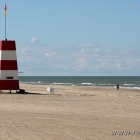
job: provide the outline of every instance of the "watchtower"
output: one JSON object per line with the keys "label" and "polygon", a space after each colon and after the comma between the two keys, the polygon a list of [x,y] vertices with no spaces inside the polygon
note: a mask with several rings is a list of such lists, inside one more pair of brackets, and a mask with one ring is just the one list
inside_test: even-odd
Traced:
{"label": "watchtower", "polygon": [[1,40],[0,43],[0,90],[18,90],[19,88],[18,69],[17,61],[16,50],[16,45],[15,41],[11,40],[7,40],[7,39],[5,40]]}

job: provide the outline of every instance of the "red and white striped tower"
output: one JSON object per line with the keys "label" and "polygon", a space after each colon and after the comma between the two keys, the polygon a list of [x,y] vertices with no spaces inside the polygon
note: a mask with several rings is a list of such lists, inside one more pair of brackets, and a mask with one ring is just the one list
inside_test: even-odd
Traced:
{"label": "red and white striped tower", "polygon": [[0,90],[18,90],[19,88],[18,71],[17,59],[16,52],[16,45],[15,41],[6,40],[2,40],[1,42],[0,40]]}

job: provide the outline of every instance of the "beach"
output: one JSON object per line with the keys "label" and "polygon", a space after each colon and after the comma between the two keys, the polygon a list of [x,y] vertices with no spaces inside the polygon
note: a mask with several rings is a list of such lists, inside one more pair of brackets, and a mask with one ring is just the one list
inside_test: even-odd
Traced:
{"label": "beach", "polygon": [[[124,139],[129,140],[136,140],[140,139],[140,90],[125,89],[121,89],[117,92],[116,88],[112,88],[89,86],[75,86],[53,85],[46,85],[24,84],[20,84],[20,88],[26,90],[27,94],[16,94],[14,90],[12,94],[8,94],[4,91],[0,95],[0,139],[3,140],[26,140],[90,140],[111,140],[113,139],[120,140]],[[47,94],[46,90],[48,86],[54,89],[54,94]],[[120,134],[119,131],[128,131],[130,134]]]}

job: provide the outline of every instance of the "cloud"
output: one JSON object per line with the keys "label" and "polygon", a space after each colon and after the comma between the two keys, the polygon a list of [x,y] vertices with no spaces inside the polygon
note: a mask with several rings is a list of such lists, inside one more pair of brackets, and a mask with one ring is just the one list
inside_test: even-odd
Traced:
{"label": "cloud", "polygon": [[75,70],[77,71],[81,70],[87,66],[87,62],[86,58],[77,58],[75,61]]}
{"label": "cloud", "polygon": [[116,50],[108,51],[109,50],[101,52],[100,57],[100,59],[98,55],[95,60],[97,61],[97,64],[96,69],[111,69],[116,71],[118,70],[122,71],[120,70],[126,70],[131,69],[138,68],[140,64],[140,57],[138,55],[139,52],[138,52],[135,54],[134,55],[132,51],[114,51]]}
{"label": "cloud", "polygon": [[101,48],[95,48],[94,52],[98,52],[100,49]]}
{"label": "cloud", "polygon": [[32,40],[31,38],[30,43],[34,43],[32,44],[39,42],[39,39],[36,37],[32,37]]}
{"label": "cloud", "polygon": [[97,46],[93,44],[83,44],[78,46],[80,47],[75,46],[75,48],[71,49],[61,49],[63,48],[57,49],[46,49],[46,46],[40,48],[39,43],[37,48],[33,49],[32,45],[29,42],[29,47],[24,47],[17,50],[18,55],[19,69],[23,69],[23,71],[28,71],[28,75],[30,70],[30,74],[35,75],[41,75],[39,74],[48,75],[100,75],[125,75],[126,73],[129,75],[134,75],[134,73],[140,74],[139,70],[140,68],[140,54],[139,56],[140,51],[139,50],[135,51],[128,51],[130,50],[125,51],[112,49],[113,50],[103,50],[98,44]]}
{"label": "cloud", "polygon": [[52,51],[53,52],[47,52],[46,51],[45,56],[50,57],[54,56],[55,54],[56,56],[56,53]]}
{"label": "cloud", "polygon": [[97,46],[97,44],[87,43],[85,44],[79,44],[75,46],[78,48],[87,48],[92,47],[92,48]]}

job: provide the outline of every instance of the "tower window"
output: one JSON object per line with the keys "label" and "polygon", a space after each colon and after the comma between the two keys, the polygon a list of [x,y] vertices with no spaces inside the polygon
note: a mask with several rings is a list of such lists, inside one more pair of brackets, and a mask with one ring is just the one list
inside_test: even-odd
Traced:
{"label": "tower window", "polygon": [[6,79],[13,79],[15,78],[11,76],[7,76]]}

